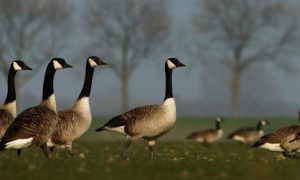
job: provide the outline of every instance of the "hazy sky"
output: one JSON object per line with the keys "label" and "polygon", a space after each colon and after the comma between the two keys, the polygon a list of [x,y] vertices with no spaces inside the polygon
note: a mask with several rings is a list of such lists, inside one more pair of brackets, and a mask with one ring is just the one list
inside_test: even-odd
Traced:
{"label": "hazy sky", "polygon": [[[154,55],[155,60],[143,63],[132,76],[129,87],[129,91],[130,107],[161,102],[164,96],[165,85],[164,68],[164,62],[167,57],[176,57],[186,64],[187,68],[179,68],[175,70],[173,80],[174,94],[176,98],[180,113],[191,115],[204,115],[223,114],[227,115],[230,113],[229,100],[230,93],[226,81],[230,79],[230,74],[228,70],[221,67],[205,67],[195,66],[194,59],[190,56],[186,55],[184,46],[181,35],[182,30],[190,29],[190,20],[195,9],[193,5],[194,1],[170,0],[169,11],[174,23],[173,25],[172,48],[167,48],[165,53]],[[300,90],[300,72],[290,75],[281,71],[275,66],[270,64],[266,64],[266,68],[258,68],[254,66],[243,75],[243,79],[251,78],[253,74],[259,74],[262,70],[264,75],[268,78],[264,85],[269,83],[274,89],[276,93],[269,96],[260,97],[261,90],[261,86],[256,86],[252,79],[251,86],[246,86],[253,94],[257,94],[259,98],[264,98],[270,102],[284,105],[285,110],[276,114],[284,114],[293,116],[300,105],[300,99],[297,94]],[[82,30],[76,30],[76,37],[73,37],[70,44],[66,47],[67,51],[59,55],[66,59],[70,64],[74,64],[74,69],[69,69],[61,71],[56,74],[55,85],[55,91],[59,109],[68,108],[74,101],[80,92],[83,82],[84,72],[86,59],[90,54],[78,54],[84,45],[84,41],[82,41]],[[120,112],[119,108],[120,98],[120,85],[119,81],[111,71],[106,67],[100,67],[95,70],[93,85],[91,96],[92,111],[96,114],[116,114]],[[24,86],[20,92],[19,102],[23,104],[22,109],[30,105],[35,105],[40,102],[42,91],[42,83],[45,69],[44,65],[38,74],[29,82]],[[211,99],[215,96],[214,102],[221,110],[214,110],[212,105],[208,106],[213,111],[205,112],[200,110],[206,108],[204,104],[210,104],[204,101],[208,95]],[[0,77],[0,81],[2,89],[0,93],[2,102],[4,100],[6,92],[4,89],[6,81],[6,77]],[[298,59],[294,62],[294,69],[300,69]],[[78,2],[75,14],[80,13],[80,2]],[[210,90],[205,89],[209,82]],[[109,64],[110,59],[103,59]],[[271,114],[269,113],[259,112],[258,114]],[[101,57],[101,54],[92,54],[97,55]],[[255,101],[252,106],[256,106]],[[217,102],[219,97],[220,103]]]}

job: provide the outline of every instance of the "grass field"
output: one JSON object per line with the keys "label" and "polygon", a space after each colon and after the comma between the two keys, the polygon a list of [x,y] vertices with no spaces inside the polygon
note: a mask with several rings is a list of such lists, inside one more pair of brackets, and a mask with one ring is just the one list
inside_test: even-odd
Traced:
{"label": "grass field", "polygon": [[[195,142],[185,140],[185,137],[192,131],[215,125],[211,118],[179,118],[173,130],[157,142],[156,160],[150,160],[148,149],[145,142],[142,140],[135,142],[129,150],[127,161],[122,161],[119,156],[122,151],[125,138],[115,134],[107,132],[97,134],[93,131],[97,125],[105,121],[103,118],[95,118],[92,127],[89,132],[73,145],[76,152],[76,158],[71,158],[64,150],[56,150],[56,159],[50,160],[45,159],[39,149],[35,148],[25,150],[22,154],[21,160],[18,160],[14,151],[5,151],[0,153],[0,179],[80,179],[176,179],[273,179],[300,179],[300,174],[298,171],[300,164],[300,160],[281,160],[279,154],[260,149],[251,149],[241,144],[229,141],[224,139],[217,143],[207,147]],[[223,125],[225,130],[225,135],[235,128],[242,126],[255,125],[259,119],[249,119],[241,120],[227,119]],[[279,127],[297,123],[296,118],[270,118],[271,126],[267,127],[265,131],[270,132]]]}

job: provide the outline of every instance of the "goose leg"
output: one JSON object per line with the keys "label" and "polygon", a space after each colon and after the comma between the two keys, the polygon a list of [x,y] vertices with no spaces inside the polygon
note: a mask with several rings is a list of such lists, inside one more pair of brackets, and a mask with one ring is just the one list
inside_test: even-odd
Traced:
{"label": "goose leg", "polygon": [[130,137],[128,137],[124,148],[123,154],[121,156],[122,159],[125,160],[128,148],[130,147],[132,140]]}
{"label": "goose leg", "polygon": [[49,148],[50,154],[49,154],[51,158],[54,158],[55,156],[54,152],[55,148],[54,146]]}
{"label": "goose leg", "polygon": [[149,149],[150,151],[150,155],[151,159],[154,159],[154,155],[155,145],[156,144],[155,140],[151,140],[149,141],[148,142]]}
{"label": "goose leg", "polygon": [[75,154],[73,150],[72,149],[72,145],[66,145],[66,148],[71,157],[74,158],[74,154]]}
{"label": "goose leg", "polygon": [[291,152],[287,151],[285,151],[282,153],[284,157],[288,159],[293,158],[293,154],[292,156]]}
{"label": "goose leg", "polygon": [[53,153],[55,148],[54,146],[52,147],[49,148],[49,149],[51,153]]}
{"label": "goose leg", "polygon": [[21,157],[21,150],[19,149],[18,148],[17,153],[18,159],[22,158]]}
{"label": "goose leg", "polygon": [[48,160],[49,158],[50,160],[49,152],[46,144],[41,145],[40,147],[42,151]]}

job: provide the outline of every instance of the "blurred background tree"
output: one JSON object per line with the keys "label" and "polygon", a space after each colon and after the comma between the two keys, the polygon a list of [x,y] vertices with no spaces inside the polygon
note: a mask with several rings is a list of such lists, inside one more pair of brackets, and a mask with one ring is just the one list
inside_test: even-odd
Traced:
{"label": "blurred background tree", "polygon": [[72,11],[72,7],[67,1],[53,0],[25,0],[27,1],[19,0],[0,0],[0,57],[1,61],[0,72],[6,77],[8,73],[8,69],[11,61],[17,59],[23,60],[31,67],[35,69],[27,76],[25,75],[18,77],[19,87],[23,86],[21,82],[34,77],[33,73],[37,73],[40,68],[36,68],[47,62],[53,57],[65,49],[63,45],[67,42],[68,33],[67,33],[70,27],[70,18]]}
{"label": "blurred background tree", "polygon": [[284,1],[258,0],[198,0],[196,6],[198,10],[194,17],[193,24],[195,35],[196,45],[192,51],[196,52],[200,57],[198,61],[204,63],[216,63],[227,67],[231,73],[231,107],[232,115],[236,117],[240,116],[240,81],[242,73],[250,66],[254,63],[261,62],[275,62],[279,60],[286,60],[285,55],[293,53],[296,53],[299,43],[299,28],[297,11],[290,7],[288,2]]}
{"label": "blurred background tree", "polygon": [[85,9],[83,19],[85,23],[84,27],[92,40],[88,47],[90,48],[99,50],[101,56],[107,57],[109,66],[121,83],[121,110],[128,110],[128,84],[132,74],[144,60],[161,48],[168,37],[169,24],[169,20],[164,2],[159,0],[144,1],[138,0],[89,0]]}

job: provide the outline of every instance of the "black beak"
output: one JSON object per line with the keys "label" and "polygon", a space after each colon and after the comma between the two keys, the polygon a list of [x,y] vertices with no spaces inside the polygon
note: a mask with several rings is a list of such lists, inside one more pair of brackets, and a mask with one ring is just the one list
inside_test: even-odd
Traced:
{"label": "black beak", "polygon": [[74,68],[72,66],[66,63],[63,68]]}
{"label": "black beak", "polygon": [[33,69],[28,66],[26,64],[23,69],[24,70],[31,70]]}
{"label": "black beak", "polygon": [[98,66],[105,65],[107,64],[99,59],[97,62],[97,64]]}
{"label": "black beak", "polygon": [[178,67],[185,67],[186,65],[180,62],[177,66]]}

